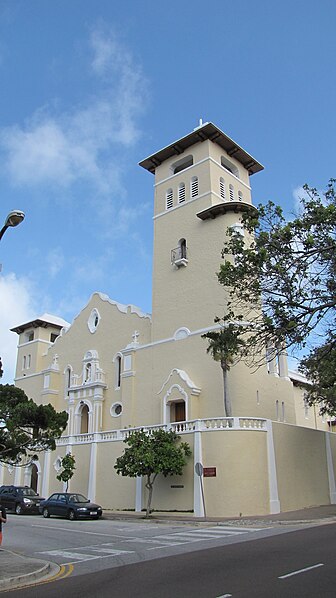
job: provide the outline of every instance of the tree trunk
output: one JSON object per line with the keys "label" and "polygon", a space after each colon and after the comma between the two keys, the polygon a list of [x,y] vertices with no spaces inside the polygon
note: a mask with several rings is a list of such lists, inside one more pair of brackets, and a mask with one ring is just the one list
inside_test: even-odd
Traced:
{"label": "tree trunk", "polygon": [[153,489],[153,484],[154,480],[152,481],[151,482],[150,475],[149,473],[147,476],[147,480],[146,487],[148,490],[148,496],[146,512],[146,518],[150,517],[151,509],[151,505]]}
{"label": "tree trunk", "polygon": [[222,365],[223,377],[224,400],[224,413],[225,417],[232,417],[232,406],[229,394],[228,385],[228,369]]}

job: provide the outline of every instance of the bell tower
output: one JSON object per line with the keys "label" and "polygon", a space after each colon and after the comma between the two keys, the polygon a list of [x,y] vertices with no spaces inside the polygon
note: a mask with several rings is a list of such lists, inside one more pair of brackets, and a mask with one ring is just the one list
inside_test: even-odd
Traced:
{"label": "bell tower", "polygon": [[262,170],[263,166],[212,123],[201,124],[190,133],[142,161],[140,165],[154,174],[154,236],[152,313],[153,323],[153,341],[172,337],[177,330],[184,327],[191,331],[201,330],[212,325],[215,317],[225,314],[226,302],[225,292],[218,282],[216,274],[218,270],[227,227],[240,224],[241,213],[245,210],[253,209],[249,176]]}

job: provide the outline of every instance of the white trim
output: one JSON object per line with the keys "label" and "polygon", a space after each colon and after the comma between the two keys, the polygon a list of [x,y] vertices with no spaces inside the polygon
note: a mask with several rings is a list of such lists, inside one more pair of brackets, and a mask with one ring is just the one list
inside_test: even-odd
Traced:
{"label": "white trim", "polygon": [[196,474],[195,467],[196,463],[202,463],[202,441],[201,432],[196,429],[194,436],[194,485],[193,500],[194,516],[199,517],[205,517],[204,506],[202,496],[201,486],[202,482],[201,478]]}
{"label": "white trim", "polygon": [[272,423],[270,419],[266,421],[267,437],[267,450],[268,472],[269,491],[270,503],[269,501],[270,514],[275,514],[281,512],[278,490],[277,475],[276,464],[275,449],[274,444]]}
{"label": "white trim", "polygon": [[336,491],[335,476],[334,471],[332,454],[330,440],[330,432],[325,432],[326,448],[327,466],[328,476],[329,488],[330,504],[336,504]]}
{"label": "white trim", "polygon": [[186,422],[188,419],[188,410],[189,404],[188,395],[184,389],[180,385],[175,383],[176,384],[172,384],[166,393],[163,400],[163,421],[164,425],[177,422],[170,422],[170,410],[171,404],[175,403],[180,402],[178,398],[171,399],[170,396],[174,390],[178,391],[184,401],[185,405],[185,416]]}

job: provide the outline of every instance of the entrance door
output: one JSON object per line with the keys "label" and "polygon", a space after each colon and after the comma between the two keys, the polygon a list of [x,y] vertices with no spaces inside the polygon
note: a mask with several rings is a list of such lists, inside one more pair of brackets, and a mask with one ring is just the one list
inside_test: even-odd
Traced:
{"label": "entrance door", "polygon": [[175,413],[174,414],[174,419],[171,421],[179,422],[184,421],[186,420],[185,403],[184,401],[180,401],[182,402],[178,402],[174,403],[174,409]]}
{"label": "entrance door", "polygon": [[30,484],[32,489],[36,492],[37,492],[38,480],[38,470],[36,465],[34,464],[32,464],[31,468],[31,480]]}

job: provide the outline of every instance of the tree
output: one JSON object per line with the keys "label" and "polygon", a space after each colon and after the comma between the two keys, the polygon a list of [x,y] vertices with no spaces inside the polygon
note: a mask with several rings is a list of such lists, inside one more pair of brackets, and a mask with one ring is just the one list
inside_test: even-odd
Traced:
{"label": "tree", "polygon": [[68,489],[69,480],[73,477],[75,468],[75,457],[70,453],[68,453],[62,458],[61,463],[62,471],[56,476],[57,480],[61,481],[65,483],[66,483],[66,491],[67,493]]}
{"label": "tree", "polygon": [[242,332],[241,327],[230,323],[228,323],[218,331],[211,331],[203,335],[202,338],[207,338],[209,342],[206,352],[210,353],[215,361],[219,361],[222,369],[223,379],[224,403],[224,415],[227,417],[232,417],[232,403],[229,392],[228,385],[228,373],[230,369],[241,357],[245,352],[245,341],[241,338]]}
{"label": "tree", "polygon": [[145,485],[148,491],[148,498],[146,512],[146,517],[150,516],[153,490],[154,483],[158,475],[161,474],[166,477],[169,475],[182,475],[183,468],[186,463],[186,457],[191,456],[191,450],[188,444],[183,442],[176,446],[180,438],[174,431],[166,431],[162,429],[156,429],[149,434],[142,430],[133,432],[123,441],[129,446],[124,450],[124,454],[117,458],[114,467],[119,475],[130,477],[134,477],[143,476],[147,479]]}
{"label": "tree", "polygon": [[56,446],[55,439],[60,437],[66,427],[68,416],[65,411],[57,413],[52,405],[37,405],[33,400],[28,398],[22,389],[9,384],[0,386],[0,462],[20,465],[29,454],[49,450],[54,450]]}
{"label": "tree", "polygon": [[[309,351],[301,365],[309,379],[317,380],[322,376],[324,365],[329,369],[333,360],[335,369],[336,279],[336,203],[335,180],[331,179],[325,192],[321,194],[315,189],[304,185],[304,195],[300,201],[300,212],[290,220],[286,220],[280,207],[271,202],[242,214],[242,220],[245,236],[230,229],[222,254],[224,261],[220,266],[218,279],[228,292],[228,313],[222,318],[224,322],[235,320],[245,324],[248,333],[249,357],[253,363],[264,358],[265,347],[273,347],[274,351],[285,345],[295,351],[304,349]],[[324,394],[310,394],[311,400],[322,401],[331,399],[326,393],[323,378],[320,387]]]}

